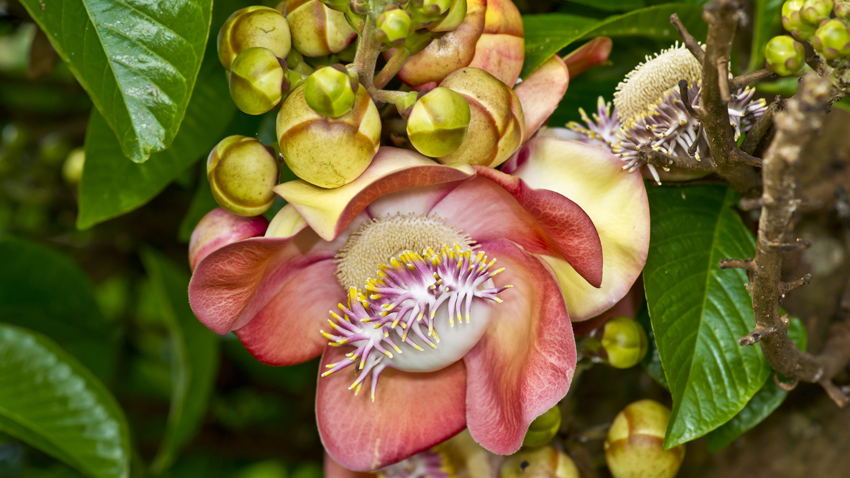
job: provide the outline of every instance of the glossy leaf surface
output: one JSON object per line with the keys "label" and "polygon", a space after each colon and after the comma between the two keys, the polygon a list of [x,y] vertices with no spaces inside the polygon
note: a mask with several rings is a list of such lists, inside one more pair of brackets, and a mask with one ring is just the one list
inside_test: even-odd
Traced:
{"label": "glossy leaf surface", "polygon": [[727,186],[649,187],[648,192],[651,217],[651,240],[644,278],[648,307],[659,354],[674,401],[664,446],[668,448],[700,437],[731,419],[747,404],[768,378],[770,370],[758,347],[739,347],[737,340],[751,331],[754,323],[751,301],[746,289],[747,278],[743,270],[720,270],[720,259],[753,257],[756,242],[732,207],[738,198]]}
{"label": "glossy leaf surface", "polygon": [[100,114],[115,136],[122,154],[136,162],[144,162],[155,152],[164,150],[172,143],[183,120],[201,64],[210,27],[213,0],[172,0],[167,2],[90,0],[21,0],[29,13],[47,35],[56,50],[88,93]]}
{"label": "glossy leaf surface", "polygon": [[129,476],[130,450],[129,433],[124,415],[113,397],[92,373],[50,339],[34,332],[6,324],[0,323],[0,431],[6,432],[70,465],[90,478],[121,478]]}

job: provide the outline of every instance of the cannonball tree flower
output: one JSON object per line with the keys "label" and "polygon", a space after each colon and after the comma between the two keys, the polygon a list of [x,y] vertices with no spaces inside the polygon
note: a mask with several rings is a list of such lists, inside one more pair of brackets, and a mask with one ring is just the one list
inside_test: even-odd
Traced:
{"label": "cannonball tree flower", "polygon": [[[457,164],[441,165],[415,152],[383,147],[361,177],[338,189],[322,189],[299,180],[277,186],[276,192],[289,202],[269,225],[265,237],[237,241],[200,258],[190,285],[190,302],[198,318],[217,334],[233,331],[257,359],[272,365],[296,364],[323,355],[317,394],[317,419],[324,446],[336,462],[356,471],[382,468],[434,446],[468,427],[473,439],[492,452],[509,455],[519,449],[530,422],[556,404],[567,393],[575,366],[576,354],[567,303],[575,305],[578,319],[587,319],[621,299],[642,267],[648,243],[646,200],[641,177],[621,171],[614,157],[594,147],[574,143],[581,158],[553,159],[553,175],[584,197],[568,198],[555,190],[530,187],[523,179],[485,167]],[[527,111],[526,125],[541,125],[565,91],[568,75],[563,62],[554,58],[516,90]],[[614,216],[628,223],[598,228],[578,203],[592,204],[606,193],[616,196],[608,204],[634,213]],[[605,247],[630,241],[639,245],[632,261],[623,259],[632,249],[611,250],[617,265],[636,269],[614,274],[606,283],[603,258]],[[547,159],[537,155],[545,149],[522,149],[514,162],[516,171]],[[581,280],[583,285],[570,289],[569,279]],[[603,236],[623,233],[630,237],[623,239]],[[608,292],[587,294],[597,286]],[[356,395],[366,383],[368,393]]]}

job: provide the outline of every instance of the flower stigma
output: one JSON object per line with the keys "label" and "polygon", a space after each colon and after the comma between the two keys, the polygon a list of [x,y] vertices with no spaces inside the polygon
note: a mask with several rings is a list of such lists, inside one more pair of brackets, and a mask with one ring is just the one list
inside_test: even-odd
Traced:
{"label": "flower stigma", "polygon": [[459,360],[478,343],[488,326],[493,305],[504,301],[497,295],[512,286],[496,287],[491,279],[505,269],[495,267],[496,259],[488,259],[485,252],[473,250],[475,242],[460,230],[435,217],[397,214],[367,221],[353,234],[337,256],[337,275],[341,285],[348,290],[348,305],[338,304],[341,313],[332,312],[328,322],[334,331],[320,331],[333,347],[345,346],[355,348],[338,362],[328,364],[322,378],[354,365],[357,376],[349,388],[359,393],[366,379],[371,376],[371,397],[374,402],[378,378],[386,367],[411,372],[430,372],[442,369]]}

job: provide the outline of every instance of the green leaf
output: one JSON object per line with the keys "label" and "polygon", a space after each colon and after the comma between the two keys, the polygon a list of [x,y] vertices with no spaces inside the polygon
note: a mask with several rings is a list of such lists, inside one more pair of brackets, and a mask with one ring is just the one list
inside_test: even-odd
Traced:
{"label": "green leaf", "polygon": [[180,132],[170,147],[164,151],[154,154],[145,164],[137,164],[124,160],[119,143],[101,114],[97,110],[92,111],[86,139],[86,159],[79,194],[80,201],[77,228],[82,229],[126,213],[147,203],[189,166],[208,153],[222,137],[236,110],[229,98],[229,91],[221,66],[210,63],[201,73]]}
{"label": "green leaf", "polygon": [[764,53],[764,49],[770,37],[778,32],[781,22],[781,10],[784,0],[756,0],[755,5],[755,17],[753,27],[753,32],[750,61],[748,68],[750,71],[763,68],[765,60]]}
{"label": "green leaf", "polygon": [[[728,422],[707,435],[707,442],[709,451],[714,452],[721,450],[730,444],[742,434],[753,428],[765,419],[779,407],[787,396],[787,392],[779,388],[773,379],[768,379],[762,387],[740,412]],[[796,318],[791,318],[788,333],[790,339],[802,350],[806,351],[807,339],[804,323]]]}
{"label": "green leaf", "polygon": [[669,391],[670,388],[663,368],[652,328],[648,310],[645,301],[636,319],[645,330],[648,340],[648,348],[645,356],[641,363],[642,366],[653,379],[663,387]]}
{"label": "green leaf", "polygon": [[581,39],[599,36],[616,37],[640,35],[648,37],[672,41],[681,40],[669,20],[671,15],[677,13],[690,32],[698,39],[704,38],[707,28],[701,18],[702,7],[690,4],[665,4],[636,10],[601,20],[569,14],[523,15],[525,34],[525,60],[521,76],[526,77],[552,56],[571,44]]}
{"label": "green leaf", "polygon": [[147,250],[142,253],[142,260],[156,290],[163,315],[170,329],[171,347],[172,398],[165,437],[151,468],[154,473],[160,473],[171,465],[179,451],[199,430],[208,406],[208,400],[213,388],[218,370],[220,353],[219,337],[202,325],[194,315],[186,297],[189,283],[189,274],[157,252]]}
{"label": "green leaf", "polygon": [[152,153],[163,150],[174,140],[184,116],[201,64],[209,33],[213,0],[173,0],[168,2],[91,0],[23,0],[21,2],[48,37],[59,55],[68,65],[118,139],[123,155],[137,162],[145,162]]}
{"label": "green leaf", "polygon": [[113,397],[94,375],[47,337],[13,326],[0,323],[0,429],[63,461],[91,478],[123,478],[129,476],[130,448],[128,427],[123,413]]}
{"label": "green leaf", "polygon": [[727,422],[745,406],[768,378],[770,372],[759,347],[741,347],[736,340],[751,331],[754,325],[751,301],[746,289],[747,277],[742,269],[720,270],[718,263],[721,259],[753,257],[756,243],[731,205],[736,202],[736,194],[726,186],[707,185],[684,187],[648,187],[651,222],[651,238],[644,279],[648,307],[659,353],[674,402],[664,446],[669,448],[699,437]]}
{"label": "green leaf", "polygon": [[50,336],[104,381],[112,375],[115,363],[114,357],[117,345],[115,331],[103,317],[95,299],[93,286],[88,276],[68,257],[49,248],[7,236],[0,239],[0,262],[3,272],[0,276],[0,318],[4,322],[24,327]]}

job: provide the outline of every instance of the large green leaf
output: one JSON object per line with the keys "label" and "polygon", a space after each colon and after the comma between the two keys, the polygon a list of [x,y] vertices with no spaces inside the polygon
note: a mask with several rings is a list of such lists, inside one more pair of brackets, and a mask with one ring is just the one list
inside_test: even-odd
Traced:
{"label": "large green leaf", "polygon": [[220,139],[235,112],[235,107],[229,97],[228,87],[221,67],[210,62],[201,73],[181,129],[171,146],[164,151],[154,154],[145,164],[136,164],[123,159],[120,145],[101,114],[97,110],[92,111],[86,139],[86,160],[80,188],[80,207],[77,223],[78,228],[83,229],[138,208],[148,202],[189,166],[208,153]]}
{"label": "large green leaf", "polygon": [[549,58],[574,42],[584,38],[598,36],[617,37],[638,35],[673,41],[680,39],[675,29],[670,23],[670,16],[675,12],[694,36],[699,39],[704,38],[707,28],[701,18],[702,7],[691,4],[665,4],[636,10],[601,20],[569,14],[524,15],[523,20],[525,31],[525,61],[521,76],[525,77],[539,67]]}
{"label": "large green leaf", "polygon": [[92,478],[123,478],[129,476],[130,446],[128,429],[124,415],[113,397],[94,375],[47,337],[10,325],[0,323],[0,429],[61,460]]}
{"label": "large green leaf", "polygon": [[751,301],[746,289],[747,278],[742,270],[720,270],[718,263],[721,259],[753,257],[756,242],[731,206],[736,202],[736,194],[726,186],[707,185],[686,187],[649,187],[648,191],[651,219],[651,238],[644,279],[648,307],[659,353],[674,402],[664,446],[668,448],[697,438],[720,426],[738,413],[763,385],[770,372],[759,347],[740,347],[736,339],[749,333],[754,325]]}
{"label": "large green leaf", "polygon": [[196,319],[189,305],[186,295],[189,283],[189,274],[161,255],[151,250],[146,250],[142,255],[143,262],[157,293],[161,310],[170,330],[172,391],[171,405],[165,437],[152,466],[154,472],[159,473],[172,464],[181,447],[193,437],[202,423],[219,366],[220,339]]}
{"label": "large green leaf", "polygon": [[753,24],[753,34],[750,60],[748,69],[753,70],[763,68],[765,59],[764,54],[764,49],[770,37],[779,32],[781,21],[781,10],[784,0],[755,0],[755,18]]}
{"label": "large green leaf", "polygon": [[183,119],[201,64],[209,33],[213,0],[173,0],[166,2],[152,2],[144,0],[127,0],[119,2],[107,0],[20,0],[33,18],[47,35],[56,50],[70,68],[114,133],[124,155],[136,162],[145,162],[152,153],[165,149],[173,141]]}
{"label": "large green leaf", "polygon": [[116,349],[115,330],[103,317],[94,297],[94,290],[90,279],[74,262],[64,255],[44,246],[9,237],[3,237],[0,241],[0,262],[3,272],[0,276],[0,320],[49,335],[104,381],[110,377],[115,364],[114,355]]}
{"label": "large green leaf", "polygon": [[[776,410],[787,396],[787,392],[779,388],[773,379],[769,379],[740,412],[728,422],[707,435],[707,443],[710,451],[715,452],[727,446],[742,434],[756,426]],[[807,338],[804,324],[798,318],[792,318],[788,330],[789,337],[801,350],[805,351],[807,347]]]}

